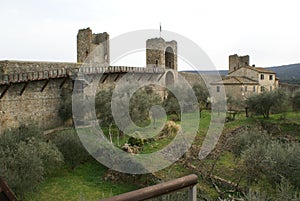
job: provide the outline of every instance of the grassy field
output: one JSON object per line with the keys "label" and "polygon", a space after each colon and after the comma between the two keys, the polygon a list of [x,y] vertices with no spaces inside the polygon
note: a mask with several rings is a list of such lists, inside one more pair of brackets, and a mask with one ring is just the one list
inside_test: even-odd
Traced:
{"label": "grassy field", "polygon": [[[25,201],[46,200],[98,200],[102,198],[134,190],[137,186],[122,183],[122,182],[115,183],[103,180],[103,176],[108,169],[93,161],[81,165],[72,170],[67,167],[62,168],[53,175],[49,177],[40,185],[36,191],[27,195]],[[278,125],[281,133],[285,133],[300,139],[299,131],[300,113],[289,112],[291,113],[270,115],[270,119],[264,119],[260,117],[256,117],[246,118],[244,114],[237,115],[236,120],[224,124],[223,134],[229,132],[235,129],[247,125],[254,125],[260,122]],[[223,151],[216,162],[212,159],[198,160],[193,161],[192,164],[198,167],[204,167],[209,169],[215,163],[213,174],[234,182],[238,181],[238,162],[230,151]],[[193,173],[193,171],[189,170],[180,163],[175,163],[169,167],[154,174],[159,178],[163,180],[168,180],[173,179]],[[209,111],[203,111],[195,141],[193,146],[201,146],[210,124],[210,115]],[[174,138],[164,138],[160,140],[145,144],[142,149],[141,153],[151,153],[161,149],[171,142]],[[218,195],[213,186],[207,183],[203,178],[199,177],[198,189],[202,192],[206,193],[210,198],[217,198]],[[114,144],[121,147],[125,143],[128,138],[126,136],[118,140],[114,134],[112,140]],[[241,181],[241,185],[246,185],[246,181]],[[104,128],[105,134],[109,131]],[[114,133],[118,131],[113,129]]]}
{"label": "grassy field", "polygon": [[69,169],[67,166],[59,170],[54,174],[50,176],[40,185],[36,191],[29,194],[25,197],[24,201],[50,201],[48,200],[57,201],[88,201],[97,200],[137,189],[137,187],[133,185],[126,183],[115,183],[108,181],[103,181],[103,176],[107,169],[95,161],[90,161],[86,163],[79,166],[74,169]]}

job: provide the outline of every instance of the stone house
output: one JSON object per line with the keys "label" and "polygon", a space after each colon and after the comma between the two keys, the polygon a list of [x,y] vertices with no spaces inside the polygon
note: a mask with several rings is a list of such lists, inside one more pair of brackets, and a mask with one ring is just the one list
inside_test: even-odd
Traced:
{"label": "stone house", "polygon": [[249,56],[240,56],[236,55],[229,55],[229,70],[228,75],[224,76],[221,80],[211,83],[212,88],[218,92],[220,91],[220,87],[223,85],[227,96],[239,101],[246,100],[250,95],[261,93],[265,91],[271,91],[278,88],[278,80],[275,72],[269,70],[264,68],[252,66],[249,65]]}

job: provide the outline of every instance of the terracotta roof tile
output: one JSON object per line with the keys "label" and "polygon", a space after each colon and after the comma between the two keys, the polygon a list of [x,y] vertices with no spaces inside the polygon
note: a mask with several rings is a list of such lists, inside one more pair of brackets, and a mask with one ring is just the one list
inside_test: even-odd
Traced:
{"label": "terracotta roof tile", "polygon": [[242,76],[226,76],[221,80],[210,83],[214,85],[220,84],[229,85],[236,84],[234,85],[238,84],[238,85],[242,84],[257,85],[258,83],[258,82],[249,78]]}

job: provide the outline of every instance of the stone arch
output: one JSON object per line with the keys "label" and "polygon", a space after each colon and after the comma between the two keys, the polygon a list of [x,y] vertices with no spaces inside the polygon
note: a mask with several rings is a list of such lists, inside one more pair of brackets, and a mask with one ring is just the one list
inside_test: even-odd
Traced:
{"label": "stone arch", "polygon": [[169,70],[166,74],[165,78],[165,82],[167,87],[174,85],[174,74],[170,71]]}
{"label": "stone arch", "polygon": [[168,46],[165,51],[165,68],[170,69],[174,69],[175,63],[175,58],[174,51],[172,47]]}

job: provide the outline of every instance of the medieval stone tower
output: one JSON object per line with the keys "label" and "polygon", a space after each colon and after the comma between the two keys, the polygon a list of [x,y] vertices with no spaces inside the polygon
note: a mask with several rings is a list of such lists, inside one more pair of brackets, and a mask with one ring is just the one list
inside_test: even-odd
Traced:
{"label": "medieval stone tower", "polygon": [[229,58],[229,72],[227,73],[230,73],[240,68],[245,66],[249,66],[249,55],[241,56],[239,56],[236,54],[232,55],[230,55]]}
{"label": "medieval stone tower", "polygon": [[[98,55],[93,59],[93,62],[102,64],[106,66],[110,66],[109,41],[109,34],[105,32],[96,34],[93,34],[91,28],[86,28],[88,29],[82,29],[78,31],[77,40],[77,62],[79,63],[83,63],[86,59],[92,52],[94,55]],[[97,52],[94,52],[93,51],[97,46]]]}
{"label": "medieval stone tower", "polygon": [[160,67],[168,69],[172,69],[177,71],[177,42],[173,40],[171,41],[166,41],[162,38],[155,38],[151,39],[146,40],[146,60],[147,67]]}

